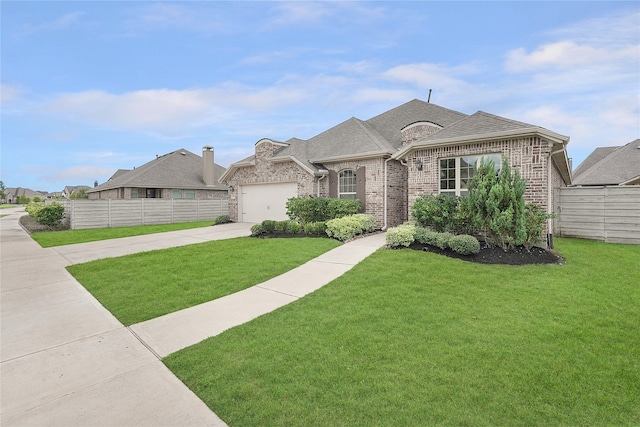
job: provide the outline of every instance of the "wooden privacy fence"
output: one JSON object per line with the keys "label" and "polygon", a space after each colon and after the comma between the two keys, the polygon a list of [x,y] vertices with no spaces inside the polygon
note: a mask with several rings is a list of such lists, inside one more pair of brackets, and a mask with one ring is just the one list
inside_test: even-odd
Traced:
{"label": "wooden privacy fence", "polygon": [[211,220],[222,215],[228,215],[228,200],[222,200],[147,199],[146,199],[135,199],[131,200],[68,200],[63,202],[65,209],[65,222],[72,229],[104,228],[186,222]]}
{"label": "wooden privacy fence", "polygon": [[613,187],[567,187],[557,189],[558,211],[557,223],[560,236],[592,239],[612,243],[640,244],[640,186],[617,186]]}

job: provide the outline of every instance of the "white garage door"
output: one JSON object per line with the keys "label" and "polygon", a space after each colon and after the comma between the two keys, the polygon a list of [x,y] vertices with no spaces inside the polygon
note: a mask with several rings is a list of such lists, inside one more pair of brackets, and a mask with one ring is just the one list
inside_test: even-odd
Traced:
{"label": "white garage door", "polygon": [[245,185],[241,187],[241,200],[240,207],[242,215],[240,220],[246,222],[259,223],[266,219],[279,221],[288,219],[286,212],[286,203],[289,198],[297,196],[297,183],[273,183],[267,184]]}

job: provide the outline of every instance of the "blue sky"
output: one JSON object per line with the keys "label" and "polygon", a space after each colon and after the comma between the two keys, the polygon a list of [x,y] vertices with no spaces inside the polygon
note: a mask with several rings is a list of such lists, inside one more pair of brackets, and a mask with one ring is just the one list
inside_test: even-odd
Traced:
{"label": "blue sky", "polygon": [[636,2],[401,2],[272,2],[18,1],[1,0],[0,5],[1,27],[1,178],[6,186],[59,192],[67,185],[90,185],[107,180],[118,168],[133,168],[181,147],[200,155],[202,145],[214,145],[216,163],[226,166],[253,153],[255,142],[264,137],[283,141],[293,137],[307,139],[353,116],[365,120],[415,98],[425,100],[432,88],[431,102],[469,115],[480,110],[537,125],[571,137],[568,151],[576,167],[596,146],[623,145],[640,137],[640,4]]}

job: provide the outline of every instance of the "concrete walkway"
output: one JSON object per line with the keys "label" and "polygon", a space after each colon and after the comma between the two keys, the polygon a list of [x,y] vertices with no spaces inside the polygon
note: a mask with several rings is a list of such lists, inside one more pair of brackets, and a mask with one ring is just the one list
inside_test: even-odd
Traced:
{"label": "concrete walkway", "polygon": [[22,209],[1,210],[0,229],[1,340],[0,353],[1,407],[0,422],[1,426],[199,426],[225,426],[223,422],[164,366],[159,358],[286,304],[318,288],[339,276],[384,244],[384,235],[371,236],[339,247],[292,271],[239,293],[126,328],[95,300],[64,268],[70,264],[150,250],[248,235],[250,224],[235,224],[43,249],[18,225],[17,219],[24,214]]}

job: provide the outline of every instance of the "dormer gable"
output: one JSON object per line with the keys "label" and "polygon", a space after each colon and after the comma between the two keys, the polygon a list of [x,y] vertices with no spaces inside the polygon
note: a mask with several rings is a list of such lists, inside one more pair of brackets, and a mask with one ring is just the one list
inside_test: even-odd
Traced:
{"label": "dormer gable", "polygon": [[402,139],[402,145],[405,146],[416,140],[422,139],[439,131],[444,128],[443,127],[435,123],[428,121],[420,121],[408,125],[401,129]]}
{"label": "dormer gable", "polygon": [[289,145],[288,143],[273,140],[269,138],[263,138],[256,142],[255,147],[255,155],[256,159],[268,159],[272,157],[278,150]]}

